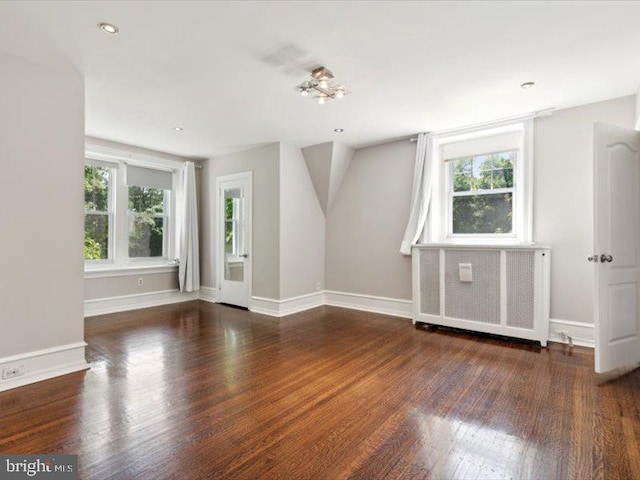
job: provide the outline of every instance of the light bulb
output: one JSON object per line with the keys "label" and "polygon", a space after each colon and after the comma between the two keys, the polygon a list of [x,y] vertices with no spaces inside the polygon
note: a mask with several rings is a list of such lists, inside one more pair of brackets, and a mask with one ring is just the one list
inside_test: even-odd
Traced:
{"label": "light bulb", "polygon": [[319,87],[323,89],[327,89],[328,85],[327,81],[325,80],[321,80],[319,83]]}
{"label": "light bulb", "polygon": [[306,97],[309,95],[309,92],[307,88],[302,88],[300,92],[301,96]]}
{"label": "light bulb", "polygon": [[318,103],[321,104],[325,104],[326,102],[326,97],[324,96],[319,96],[318,99]]}
{"label": "light bulb", "polygon": [[104,32],[108,34],[113,35],[117,34],[119,31],[118,27],[114,25],[107,23],[100,23],[99,26]]}
{"label": "light bulb", "polygon": [[335,93],[336,98],[340,99],[344,97],[344,89],[340,88]]}

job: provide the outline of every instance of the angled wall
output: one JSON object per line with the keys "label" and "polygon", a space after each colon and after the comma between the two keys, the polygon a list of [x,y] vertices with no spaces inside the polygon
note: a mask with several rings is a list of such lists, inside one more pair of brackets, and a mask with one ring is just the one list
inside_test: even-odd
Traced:
{"label": "angled wall", "polygon": [[415,144],[405,140],[357,150],[327,216],[326,257],[326,290],[404,299],[411,299],[411,258],[400,254],[399,249],[409,212],[415,150]]}
{"label": "angled wall", "polygon": [[308,294],[324,289],[325,223],[325,218],[312,183],[311,177],[301,151],[298,147],[281,142],[280,147],[280,298],[285,299]]}
{"label": "angled wall", "polygon": [[326,143],[304,147],[302,151],[320,205],[326,218],[326,216],[342,184],[342,182],[355,152],[352,148],[346,146],[338,142],[328,142]]}
{"label": "angled wall", "polygon": [[324,214],[327,212],[331,179],[331,162],[333,147],[331,142],[304,147],[302,151],[319,203]]}

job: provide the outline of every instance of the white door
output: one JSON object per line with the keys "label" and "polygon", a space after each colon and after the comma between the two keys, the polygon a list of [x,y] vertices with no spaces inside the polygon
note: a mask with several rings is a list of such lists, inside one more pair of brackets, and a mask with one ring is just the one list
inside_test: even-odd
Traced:
{"label": "white door", "polygon": [[251,254],[252,197],[252,172],[246,172],[216,178],[217,204],[217,273],[220,302],[248,308],[251,294],[252,263]]}
{"label": "white door", "polygon": [[599,373],[630,370],[640,364],[640,310],[639,306],[640,242],[640,133],[611,125],[596,123],[594,133],[594,254],[588,259],[595,263],[595,287],[596,291],[594,308],[596,332],[595,351],[595,370]]}

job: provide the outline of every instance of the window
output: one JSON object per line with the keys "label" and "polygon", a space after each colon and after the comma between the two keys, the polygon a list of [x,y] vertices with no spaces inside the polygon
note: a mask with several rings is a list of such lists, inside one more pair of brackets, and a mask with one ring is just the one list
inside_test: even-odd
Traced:
{"label": "window", "polygon": [[91,154],[85,164],[85,262],[87,266],[101,268],[121,268],[129,266],[166,265],[174,259],[175,213],[174,171],[162,164],[156,168],[117,161],[104,161],[99,159],[100,155]]}
{"label": "window", "polygon": [[129,259],[168,258],[170,196],[172,189],[173,178],[171,171],[153,169],[139,166],[127,165],[126,170],[127,196],[127,254]]}
{"label": "window", "polygon": [[443,241],[484,243],[511,242],[531,242],[531,166],[532,122],[528,121],[438,138],[435,174],[438,179],[430,223],[430,241]]}
{"label": "window", "polygon": [[85,233],[84,252],[85,260],[92,261],[108,260],[112,258],[113,204],[112,198],[113,168],[95,162],[85,165],[84,179],[85,201]]}
{"label": "window", "polygon": [[128,186],[128,202],[129,206],[128,213],[128,257],[133,258],[158,257],[166,257],[165,252],[166,237],[165,233],[166,217],[167,190],[137,186]]}
{"label": "window", "polygon": [[239,196],[242,192],[238,189],[233,189],[225,192],[225,253],[231,257],[238,257],[243,247],[240,243],[242,237],[239,233],[241,214],[240,208],[241,204]]}
{"label": "window", "polygon": [[453,235],[464,234],[512,234],[514,230],[513,223],[514,164],[516,163],[517,151],[510,151],[456,159],[449,161],[450,175],[450,183],[449,187],[451,211],[451,231]]}

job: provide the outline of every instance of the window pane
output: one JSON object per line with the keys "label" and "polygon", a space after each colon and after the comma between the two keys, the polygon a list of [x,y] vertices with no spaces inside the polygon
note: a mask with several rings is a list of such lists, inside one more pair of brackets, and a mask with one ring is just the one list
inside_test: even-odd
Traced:
{"label": "window pane", "polygon": [[453,160],[453,183],[454,181],[453,189],[455,192],[466,191],[470,191],[472,187],[471,177],[472,173],[472,158],[463,158],[465,159]]}
{"label": "window pane", "polygon": [[234,199],[231,197],[225,197],[225,218],[228,219],[233,219],[234,215]]}
{"label": "window pane", "polygon": [[85,201],[85,211],[101,211],[106,212],[110,209],[108,203],[109,197],[108,191],[109,189],[109,170],[108,168],[85,165],[84,179]]}
{"label": "window pane", "polygon": [[494,194],[453,197],[453,234],[479,234],[512,233],[512,193]]}
{"label": "window pane", "polygon": [[475,160],[478,162],[479,182],[482,186],[478,189],[488,189],[509,188],[513,187],[513,163],[516,153],[514,152],[504,152],[495,154],[478,156]]}
{"label": "window pane", "polygon": [[164,213],[164,190],[156,188],[152,188],[136,186],[129,186],[128,192],[129,196],[128,202],[129,210],[135,213],[160,214]]}
{"label": "window pane", "polygon": [[234,228],[234,224],[233,220],[226,220],[225,223],[225,253],[230,254],[234,254]]}
{"label": "window pane", "polygon": [[148,215],[131,215],[129,219],[129,257],[133,258],[152,257],[163,257],[163,250],[164,217],[155,217]]}
{"label": "window pane", "polygon": [[106,214],[85,214],[85,239],[84,254],[85,260],[100,260],[109,258],[108,246],[109,216]]}
{"label": "window pane", "polygon": [[492,172],[493,189],[504,188],[513,188],[513,169],[499,169]]}

